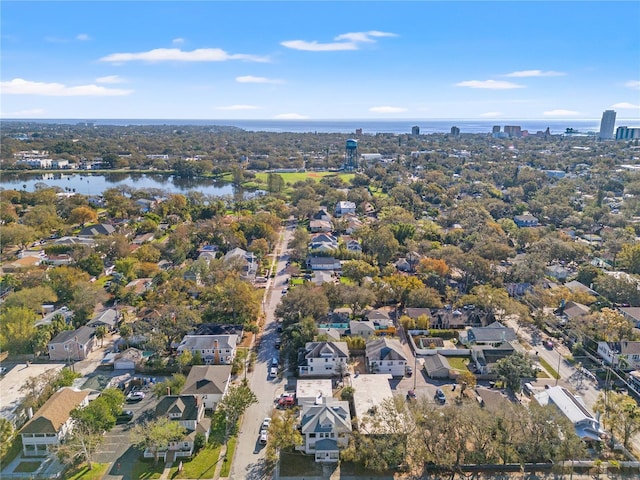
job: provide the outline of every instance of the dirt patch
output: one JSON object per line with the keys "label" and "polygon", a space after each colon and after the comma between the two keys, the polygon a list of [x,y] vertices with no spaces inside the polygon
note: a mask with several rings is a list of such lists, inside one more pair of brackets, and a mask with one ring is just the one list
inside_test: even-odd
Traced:
{"label": "dirt patch", "polygon": [[307,174],[309,177],[318,178],[322,176],[317,173],[311,172]]}

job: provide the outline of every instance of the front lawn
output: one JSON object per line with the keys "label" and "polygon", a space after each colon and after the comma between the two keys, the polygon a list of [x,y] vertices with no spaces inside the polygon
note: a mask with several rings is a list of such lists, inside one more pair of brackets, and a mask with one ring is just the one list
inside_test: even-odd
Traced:
{"label": "front lawn", "polygon": [[227,444],[227,448],[223,464],[222,465],[220,473],[220,477],[225,478],[229,477],[231,466],[236,445],[237,441],[237,437],[234,436],[229,439]]}
{"label": "front lawn", "polygon": [[305,455],[301,453],[293,451],[280,451],[280,463],[279,470],[280,476],[286,477],[288,476],[293,477],[316,476],[322,475],[322,465],[314,461],[314,455]]}
{"label": "front lawn", "polygon": [[66,477],[69,480],[100,480],[106,474],[109,464],[105,463],[93,463],[91,470],[85,465],[79,469],[68,473],[72,476]]}
{"label": "front lawn", "polygon": [[555,379],[560,379],[560,375],[559,374],[546,360],[541,357],[538,357],[537,359],[544,369]]}
{"label": "front lawn", "polygon": [[134,464],[131,473],[131,478],[137,480],[156,479],[160,478],[164,470],[164,462],[160,460],[157,464],[153,459],[148,460],[144,459],[138,459]]}
{"label": "front lawn", "polygon": [[186,460],[182,460],[183,468],[182,472],[178,473],[179,459],[177,459],[172,468],[170,474],[170,478],[186,478],[191,479],[212,478],[219,458],[221,446],[208,445],[197,453],[192,459]]}

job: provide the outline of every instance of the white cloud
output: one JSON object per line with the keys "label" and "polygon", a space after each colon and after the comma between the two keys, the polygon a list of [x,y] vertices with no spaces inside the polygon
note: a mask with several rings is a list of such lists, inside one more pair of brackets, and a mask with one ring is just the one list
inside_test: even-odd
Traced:
{"label": "white cloud", "polygon": [[397,113],[406,112],[407,110],[408,109],[402,107],[386,106],[378,106],[376,107],[372,107],[368,110],[371,112],[378,113]]}
{"label": "white cloud", "polygon": [[76,40],[82,41],[86,41],[90,40],[90,38],[88,34],[79,34],[76,36]]}
{"label": "white cloud", "polygon": [[181,44],[182,44],[186,41],[185,40],[184,38],[176,38],[172,40],[172,44],[176,45]]}
{"label": "white cloud", "polygon": [[489,118],[495,118],[500,117],[503,115],[502,112],[486,112],[479,115],[480,117]]}
{"label": "white cloud", "polygon": [[96,83],[117,84],[122,83],[126,83],[126,80],[121,77],[117,75],[108,75],[110,76],[105,76],[97,78],[95,79]]}
{"label": "white cloud", "polygon": [[89,85],[69,86],[58,83],[35,82],[17,78],[10,81],[0,83],[2,94],[13,95],[21,95],[64,96],[122,96],[131,94],[133,90],[111,89],[96,85]]}
{"label": "white cloud", "polygon": [[279,120],[299,120],[308,119],[309,117],[307,116],[295,113],[282,113],[284,114],[279,114],[274,116],[273,118]]}
{"label": "white cloud", "polygon": [[339,35],[333,38],[334,42],[320,43],[316,41],[294,40],[281,42],[281,45],[292,49],[306,51],[346,51],[359,49],[359,43],[376,43],[375,38],[386,37],[393,37],[398,36],[394,33],[377,31],[376,30],[364,32],[352,32]]}
{"label": "white cloud", "polygon": [[552,71],[532,70],[525,70],[523,71],[517,71],[509,73],[503,76],[510,77],[522,78],[531,77],[547,77],[564,76],[567,74],[563,72]]}
{"label": "white cloud", "polygon": [[264,77],[260,77],[248,75],[246,76],[240,76],[235,78],[236,82],[241,83],[251,83],[274,84],[278,84],[285,83],[281,80],[277,79],[271,79]]}
{"label": "white cloud", "polygon": [[640,105],[627,102],[620,102],[620,103],[613,104],[611,108],[620,109],[640,109]]}
{"label": "white cloud", "polygon": [[213,48],[197,49],[190,51],[184,51],[176,48],[172,49],[160,48],[144,52],[130,53],[114,53],[101,58],[100,61],[118,63],[133,61],[159,62],[168,61],[193,62],[214,62],[234,60],[239,60],[257,62],[267,62],[269,57],[263,57],[247,54],[230,54],[219,48]]}
{"label": "white cloud", "polygon": [[509,89],[524,88],[524,85],[521,85],[506,81],[486,80],[482,81],[476,80],[458,82],[455,86],[482,89]]}
{"label": "white cloud", "polygon": [[22,110],[19,111],[11,112],[1,115],[4,117],[23,117],[28,118],[38,116],[44,114],[46,110],[39,108]]}
{"label": "white cloud", "polygon": [[546,111],[542,113],[546,116],[572,116],[579,115],[580,113],[576,111],[567,110],[563,109],[554,109],[556,110]]}
{"label": "white cloud", "polygon": [[329,43],[319,43],[316,41],[309,42],[302,40],[293,40],[291,41],[287,41],[281,42],[281,45],[291,49],[305,51],[312,51],[316,52],[323,51],[340,51],[357,50],[358,48],[357,44],[353,42]]}
{"label": "white cloud", "polygon": [[232,111],[253,110],[259,109],[260,107],[252,105],[247,105],[238,104],[234,105],[224,106],[215,107],[219,110]]}
{"label": "white cloud", "polygon": [[640,81],[636,80],[632,80],[625,83],[625,87],[635,89],[640,89]]}

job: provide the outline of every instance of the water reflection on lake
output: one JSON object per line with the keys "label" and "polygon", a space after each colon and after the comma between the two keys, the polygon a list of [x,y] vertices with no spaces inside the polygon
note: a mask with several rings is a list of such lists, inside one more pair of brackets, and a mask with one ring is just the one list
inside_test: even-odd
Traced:
{"label": "water reflection on lake", "polygon": [[196,177],[177,177],[172,175],[154,174],[120,173],[94,174],[88,173],[58,173],[28,174],[18,173],[2,174],[0,181],[0,188],[31,191],[44,185],[51,187],[59,187],[64,191],[78,193],[84,195],[100,195],[107,189],[127,186],[138,190],[145,189],[161,190],[167,193],[181,193],[185,194],[191,191],[197,191],[209,196],[232,196],[243,192],[229,183],[209,178]]}

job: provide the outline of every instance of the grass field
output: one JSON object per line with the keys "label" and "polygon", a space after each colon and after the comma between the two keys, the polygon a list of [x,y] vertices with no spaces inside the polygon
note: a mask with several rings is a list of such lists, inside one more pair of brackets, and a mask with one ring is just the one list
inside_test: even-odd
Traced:
{"label": "grass field", "polygon": [[221,446],[208,445],[200,451],[191,460],[182,460],[183,468],[182,472],[178,473],[179,460],[176,461],[170,472],[170,478],[186,478],[191,479],[212,478],[219,458]]}
{"label": "grass field", "polygon": [[468,358],[460,357],[447,357],[447,360],[452,368],[452,369],[460,371],[464,371],[468,370],[467,368]]}
{"label": "grass field", "polygon": [[232,462],[236,446],[237,441],[237,437],[234,436],[229,439],[227,444],[227,448],[225,456],[225,460],[221,468],[220,473],[220,477],[226,478],[229,476]]}
{"label": "grass field", "polygon": [[158,463],[155,463],[153,459],[149,460],[138,459],[134,465],[131,474],[131,478],[138,480],[157,479],[161,477],[164,469],[164,464],[161,459]]}
{"label": "grass field", "polygon": [[69,480],[100,480],[105,474],[108,468],[109,464],[105,463],[93,463],[91,471],[86,465],[82,467],[78,470],[67,473],[72,476],[66,477]]}
{"label": "grass field", "polygon": [[537,359],[544,369],[555,379],[560,379],[560,375],[559,374],[547,361],[540,357]]}
{"label": "grass field", "polygon": [[[285,184],[292,185],[299,181],[304,181],[309,178],[318,181],[326,176],[338,176],[342,178],[344,182],[348,182],[356,175],[352,173],[320,172],[288,172],[286,173],[278,173],[284,180]],[[256,173],[256,179],[264,185],[266,185],[267,181],[268,173]]]}
{"label": "grass field", "polygon": [[35,472],[41,464],[43,462],[37,461],[23,461],[18,464],[18,465],[14,470],[14,472],[23,473],[28,473]]}

